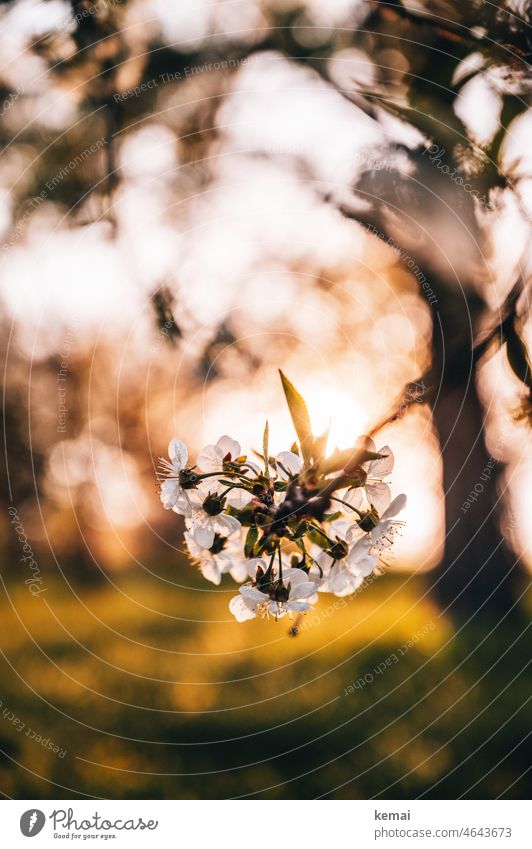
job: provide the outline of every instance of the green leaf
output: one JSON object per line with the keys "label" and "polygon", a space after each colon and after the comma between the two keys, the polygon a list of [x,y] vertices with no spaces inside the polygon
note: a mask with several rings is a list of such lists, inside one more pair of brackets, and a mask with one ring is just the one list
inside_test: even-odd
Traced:
{"label": "green leaf", "polygon": [[303,398],[284,374],[281,370],[279,371],[285,395],[291,416],[299,441],[304,460],[310,463],[313,443],[313,439],[310,418],[307,406]]}
{"label": "green leaf", "polygon": [[330,431],[331,423],[327,428],[324,433],[314,439],[314,456],[317,461],[324,457],[326,449]]}
{"label": "green leaf", "polygon": [[307,522],[303,521],[299,525],[294,532],[293,537],[294,540],[303,537],[307,532],[309,527]]}
{"label": "green leaf", "polygon": [[351,468],[367,461],[382,458],[379,453],[367,451],[367,450],[359,446],[349,449],[335,451],[330,457],[324,459],[320,464],[319,469],[324,474],[329,474],[336,471],[340,471],[347,468]]}
{"label": "green leaf", "polygon": [[269,475],[269,425],[267,420],[266,422],[263,437],[263,449],[264,469],[264,473],[267,478]]}
{"label": "green leaf", "polygon": [[324,550],[330,547],[329,540],[317,529],[312,527],[308,530],[307,535],[311,542],[317,545]]}
{"label": "green leaf", "polygon": [[253,557],[255,549],[259,534],[257,527],[250,527],[246,537],[244,550],[246,559]]}
{"label": "green leaf", "polygon": [[323,521],[328,522],[332,522],[338,519],[342,516],[342,512],[340,511],[335,511],[337,512],[327,514],[323,517]]}

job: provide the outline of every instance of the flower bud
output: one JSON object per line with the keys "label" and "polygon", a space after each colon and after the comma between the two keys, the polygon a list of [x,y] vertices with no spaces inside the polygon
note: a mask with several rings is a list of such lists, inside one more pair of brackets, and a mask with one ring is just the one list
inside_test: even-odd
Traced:
{"label": "flower bud", "polygon": [[366,532],[370,532],[376,527],[379,522],[379,515],[375,508],[373,507],[364,514],[358,522],[359,527]]}
{"label": "flower bud", "polygon": [[203,503],[203,508],[205,512],[210,516],[215,516],[220,514],[224,510],[225,504],[225,498],[209,493]]}
{"label": "flower bud", "polygon": [[348,463],[344,468],[345,473],[350,477],[352,487],[361,487],[365,485],[367,478],[367,473],[359,463]]}
{"label": "flower bud", "polygon": [[221,552],[224,548],[228,538],[217,533],[215,535],[213,544],[209,550],[213,554],[217,554]]}
{"label": "flower bud", "polygon": [[179,482],[183,490],[195,488],[198,482],[198,475],[191,469],[186,468],[179,472]]}
{"label": "flower bud", "polygon": [[335,560],[342,560],[347,556],[348,552],[348,547],[345,542],[339,540],[326,552]]}

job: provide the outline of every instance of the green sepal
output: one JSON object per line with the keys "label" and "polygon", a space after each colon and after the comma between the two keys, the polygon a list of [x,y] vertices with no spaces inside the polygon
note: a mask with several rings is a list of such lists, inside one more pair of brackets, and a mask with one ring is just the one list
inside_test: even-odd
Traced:
{"label": "green sepal", "polygon": [[248,558],[252,558],[254,555],[256,543],[257,543],[259,534],[258,530],[255,526],[250,527],[246,537],[244,549],[245,557]]}
{"label": "green sepal", "polygon": [[330,457],[326,458],[320,462],[319,467],[320,472],[326,475],[338,471],[342,470],[349,466],[361,464],[372,460],[381,459],[382,455],[376,452],[372,452],[357,447],[349,449],[335,451]]}
{"label": "green sepal", "polygon": [[307,406],[303,398],[284,374],[282,371],[279,371],[283,388],[290,413],[298,438],[303,458],[306,462],[310,462],[314,440],[312,433],[310,418]]}
{"label": "green sepal", "polygon": [[317,545],[324,550],[328,548],[330,544],[328,539],[319,531],[316,528],[312,527],[308,529],[307,535],[311,542]]}
{"label": "green sepal", "polygon": [[264,471],[264,475],[268,477],[269,475],[269,425],[267,420],[266,422],[263,435],[263,451]]}
{"label": "green sepal", "polygon": [[323,517],[323,520],[327,522],[332,522],[342,517],[342,511],[338,511],[333,513],[327,514]]}

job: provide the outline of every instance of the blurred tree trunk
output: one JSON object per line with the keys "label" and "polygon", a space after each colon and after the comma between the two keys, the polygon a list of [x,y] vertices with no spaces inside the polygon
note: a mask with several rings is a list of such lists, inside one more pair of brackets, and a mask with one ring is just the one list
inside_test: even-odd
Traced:
{"label": "blurred tree trunk", "polygon": [[[452,292],[446,286],[439,288],[441,327],[435,323],[433,333],[434,370],[439,387],[433,403],[433,419],[440,441],[443,464],[443,485],[445,496],[445,546],[442,560],[433,573],[433,593],[440,605],[451,613],[463,615],[488,614],[499,617],[515,605],[518,593],[520,569],[507,547],[499,525],[501,501],[498,505],[497,482],[501,464],[488,453],[484,440],[484,411],[477,392],[475,366],[472,361],[472,332],[484,304],[476,297],[465,299],[462,294]],[[452,353],[445,350],[445,341],[458,339],[459,343]],[[457,317],[462,315],[461,327],[457,327]]]}
{"label": "blurred tree trunk", "polygon": [[[477,270],[484,267],[483,242],[468,198],[462,193],[456,196],[453,183],[429,171],[421,156],[412,155],[412,163],[418,181],[413,185],[399,172],[366,171],[358,181],[355,192],[365,201],[366,209],[346,204],[339,206],[344,214],[398,249],[406,271],[415,263],[437,298],[432,311],[433,324],[431,365],[427,378],[434,425],[439,437],[443,464],[443,485],[445,496],[445,546],[442,561],[432,574],[434,597],[443,608],[462,617],[479,611],[497,616],[509,611],[516,602],[522,569],[508,549],[499,527],[499,520],[504,499],[498,504],[497,485],[501,464],[489,455],[485,444],[484,413],[476,385],[478,363],[474,351],[480,324],[490,313],[474,282]],[[449,208],[457,212],[456,216],[448,215]]]}

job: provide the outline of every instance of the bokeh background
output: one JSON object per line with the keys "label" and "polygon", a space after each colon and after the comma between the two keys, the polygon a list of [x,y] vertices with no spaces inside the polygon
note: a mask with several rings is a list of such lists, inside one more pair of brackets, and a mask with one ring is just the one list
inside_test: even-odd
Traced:
{"label": "bokeh background", "polygon": [[[530,566],[532,562],[531,467],[527,361],[532,190],[529,9],[518,0],[491,3],[264,0],[84,2],[13,0],[0,3],[0,290],[4,393],[1,563],[0,792],[13,798],[369,798],[525,798],[530,792]],[[160,505],[155,478],[157,459],[176,434],[195,452],[227,432],[249,450],[258,449],[265,418],[269,419],[272,451],[287,450],[294,439],[276,371],[282,368],[306,398],[316,432],[332,424],[328,446],[344,448],[395,410],[376,438],[397,454],[392,489],[408,493],[404,532],[383,575],[347,601],[325,597],[294,639],[285,622],[236,624],[226,608],[235,588],[228,577],[219,588],[206,583],[182,554],[182,525]]]}

